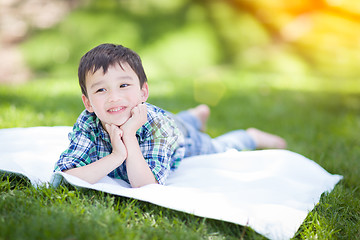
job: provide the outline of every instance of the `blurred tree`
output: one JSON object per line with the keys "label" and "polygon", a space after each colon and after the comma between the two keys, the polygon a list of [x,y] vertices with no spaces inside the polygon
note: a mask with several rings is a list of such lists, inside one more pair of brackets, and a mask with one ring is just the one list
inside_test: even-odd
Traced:
{"label": "blurred tree", "polygon": [[[360,59],[360,4],[355,0],[275,0],[271,1],[263,0],[152,0],[76,0],[79,7],[55,26],[45,31],[36,31],[26,42],[25,47],[30,65],[35,71],[64,73],[76,66],[80,56],[91,47],[102,42],[112,42],[121,43],[139,52],[154,73],[161,78],[160,72],[169,72],[176,75],[183,74],[193,75],[199,69],[214,65],[230,65],[240,70],[265,72],[278,72],[293,75],[300,75],[310,73],[319,73],[340,78],[350,77],[355,78],[360,74],[358,66]],[[51,0],[55,2],[67,2],[71,0]]]}
{"label": "blurred tree", "polygon": [[18,48],[18,45],[26,39],[31,33],[40,29],[46,29],[52,27],[63,19],[67,13],[78,6],[80,0],[53,0],[49,1],[45,0],[2,0],[0,3],[0,73],[0,83],[17,83],[26,81],[31,77],[31,72],[25,64],[21,53]]}
{"label": "blurred tree", "polygon": [[[244,21],[238,25],[237,22],[240,15],[250,15],[252,19],[258,23],[268,36],[269,42],[262,47],[263,53],[269,53],[269,49],[274,49],[288,52],[300,57],[305,64],[315,70],[327,75],[347,77],[353,77],[359,74],[357,67],[360,57],[356,50],[360,50],[360,3],[353,0],[296,0],[292,1],[280,0],[269,1],[261,0],[252,1],[248,0],[196,0],[196,2],[204,6],[207,11],[209,21],[212,25],[214,30],[217,34],[219,41],[223,47],[225,61],[236,61],[239,55],[236,51],[246,51],[246,48],[252,47],[251,43],[244,48],[240,48],[231,43],[236,42],[236,38],[244,39],[248,35],[254,34],[251,29],[245,33],[239,29],[245,27],[241,25],[250,24]],[[227,13],[222,15],[218,11],[224,11],[227,7]],[[233,34],[226,34],[226,29]],[[274,58],[273,53],[267,56]],[[265,57],[258,54],[259,59]],[[259,61],[262,65],[265,61]]]}

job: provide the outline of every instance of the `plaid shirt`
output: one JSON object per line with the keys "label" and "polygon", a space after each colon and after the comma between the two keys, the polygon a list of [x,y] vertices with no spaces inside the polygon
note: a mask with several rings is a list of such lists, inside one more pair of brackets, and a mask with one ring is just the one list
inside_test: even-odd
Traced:
{"label": "plaid shirt", "polygon": [[[157,180],[160,184],[164,184],[171,170],[176,169],[179,163],[184,156],[185,152],[184,141],[184,137],[172,118],[163,110],[153,105],[147,103],[147,122],[135,133],[142,153],[146,162]],[[108,155],[112,152],[112,148],[109,135],[104,129],[100,121],[95,114],[84,110],[79,117],[73,128],[73,131],[69,133],[70,146],[61,154],[60,158],[55,165],[55,171],[61,171],[90,164]],[[126,160],[124,163],[110,173],[108,176],[122,179],[129,183],[126,167]]]}

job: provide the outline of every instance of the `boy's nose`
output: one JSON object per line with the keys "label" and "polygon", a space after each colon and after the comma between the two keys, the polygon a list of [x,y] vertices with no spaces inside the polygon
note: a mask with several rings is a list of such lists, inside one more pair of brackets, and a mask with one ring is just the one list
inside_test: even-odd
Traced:
{"label": "boy's nose", "polygon": [[120,94],[116,91],[109,91],[108,97],[108,101],[110,102],[114,102],[120,100],[121,98],[121,94]]}

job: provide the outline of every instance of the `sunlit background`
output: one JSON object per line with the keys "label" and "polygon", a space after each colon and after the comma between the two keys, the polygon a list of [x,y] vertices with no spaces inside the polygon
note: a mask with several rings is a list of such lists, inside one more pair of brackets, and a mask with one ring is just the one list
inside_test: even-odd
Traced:
{"label": "sunlit background", "polygon": [[[122,44],[136,51],[141,56],[149,81],[150,103],[175,113],[203,102],[210,106],[211,114],[207,126],[207,132],[212,138],[233,130],[254,127],[284,137],[288,143],[288,149],[312,159],[329,172],[344,175],[343,179],[331,194],[325,194],[301,226],[297,239],[359,239],[360,204],[360,140],[358,132],[360,125],[360,0],[0,0],[0,128],[47,126],[72,126],[84,108],[77,78],[77,68],[81,56],[96,45],[106,42]],[[101,212],[88,215],[97,226],[87,235],[113,234],[112,229],[127,233],[132,238],[137,236],[185,238],[238,239],[258,239],[247,228],[192,217],[122,198],[113,203],[106,203],[106,214],[115,211],[112,215],[126,223],[124,227],[110,221],[111,228],[98,224]],[[15,200],[10,207],[4,209],[5,217],[1,216],[0,238],[9,239],[13,236],[34,236],[41,239],[59,232],[57,225],[66,226],[85,216],[75,208],[88,199],[72,189],[46,190],[28,189],[16,180],[10,182],[3,177],[0,187],[2,199],[7,196]],[[83,237],[83,231],[63,232],[59,236]],[[89,193],[90,205],[104,200]],[[29,206],[39,214],[29,215],[25,210]],[[29,216],[26,221],[18,221],[22,216]],[[124,215],[121,209],[132,210]]]}
{"label": "sunlit background", "polygon": [[18,83],[46,77],[53,78],[76,78],[76,70],[79,59],[85,52],[100,43],[107,42],[122,44],[136,51],[142,57],[148,77],[154,86],[154,94],[171,94],[178,89],[169,79],[191,79],[194,83],[194,97],[197,101],[215,105],[226,92],[226,88],[234,86],[265,85],[279,88],[315,91],[331,91],[360,92],[359,80],[360,72],[360,2],[356,0],[219,0],[57,0],[2,0],[0,4],[0,72],[0,81],[7,83]]}

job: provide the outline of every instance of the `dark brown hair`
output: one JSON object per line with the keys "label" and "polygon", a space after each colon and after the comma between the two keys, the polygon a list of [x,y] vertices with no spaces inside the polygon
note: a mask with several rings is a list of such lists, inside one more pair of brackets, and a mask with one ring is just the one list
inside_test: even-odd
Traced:
{"label": "dark brown hair", "polygon": [[79,82],[81,89],[82,93],[87,97],[86,84],[86,76],[88,72],[94,73],[101,68],[103,68],[103,73],[105,74],[110,66],[114,66],[115,64],[119,64],[121,66],[122,63],[128,63],[129,65],[137,75],[140,81],[140,86],[141,88],[146,81],[147,83],[147,78],[143,68],[141,60],[138,54],[133,51],[132,50],[121,45],[109,44],[102,44],[87,52],[81,59],[79,64],[78,73]]}

